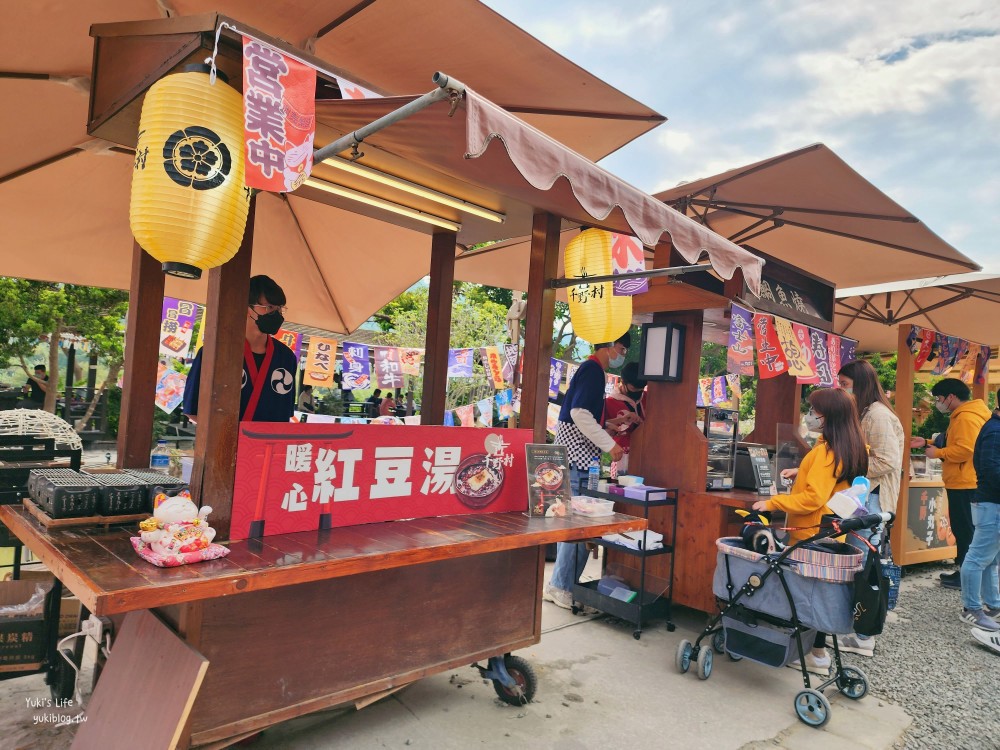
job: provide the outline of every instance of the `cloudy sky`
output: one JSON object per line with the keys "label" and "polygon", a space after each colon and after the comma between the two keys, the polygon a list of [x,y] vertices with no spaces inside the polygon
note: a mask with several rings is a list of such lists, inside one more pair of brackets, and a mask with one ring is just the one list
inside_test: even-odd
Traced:
{"label": "cloudy sky", "polygon": [[649,193],[818,142],[825,143],[865,177],[987,271],[1000,272],[1000,3],[995,0],[847,0],[812,2],[801,0],[711,0],[697,3],[636,0],[609,3],[592,0],[485,0],[486,4],[589,71],[667,116],[669,121],[606,159],[603,165]]}

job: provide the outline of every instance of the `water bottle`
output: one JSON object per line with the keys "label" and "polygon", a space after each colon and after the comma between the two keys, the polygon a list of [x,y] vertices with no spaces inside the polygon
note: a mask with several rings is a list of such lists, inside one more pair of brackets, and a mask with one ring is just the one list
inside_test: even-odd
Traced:
{"label": "water bottle", "polygon": [[594,458],[589,466],[588,475],[588,489],[597,491],[600,478],[600,463],[598,458]]}
{"label": "water bottle", "polygon": [[169,451],[165,440],[159,440],[156,446],[151,453],[150,462],[150,466],[151,470],[158,471],[165,473],[169,472],[170,460]]}

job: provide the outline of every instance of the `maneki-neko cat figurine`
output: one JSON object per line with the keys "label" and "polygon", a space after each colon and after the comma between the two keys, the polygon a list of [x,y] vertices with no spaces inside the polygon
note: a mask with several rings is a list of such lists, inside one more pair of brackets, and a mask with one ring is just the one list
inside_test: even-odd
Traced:
{"label": "maneki-neko cat figurine", "polygon": [[217,532],[207,524],[207,517],[211,512],[211,507],[205,506],[199,509],[192,499],[187,489],[173,495],[161,491],[155,496],[153,516],[139,523],[140,536],[131,538],[137,553],[149,562],[162,567],[169,567],[222,557],[229,553],[229,548],[212,543]]}

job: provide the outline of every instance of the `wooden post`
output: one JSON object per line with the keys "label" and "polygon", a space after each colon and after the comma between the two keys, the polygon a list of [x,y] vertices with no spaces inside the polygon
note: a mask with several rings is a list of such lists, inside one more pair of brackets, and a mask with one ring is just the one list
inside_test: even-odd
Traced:
{"label": "wooden post", "polygon": [[206,305],[194,463],[191,481],[192,492],[196,502],[209,504],[213,509],[211,521],[221,541],[229,538],[234,487],[244,349],[255,214],[255,197],[250,204],[243,241],[236,255],[225,264],[209,271]]}
{"label": "wooden post", "polygon": [[[682,379],[678,382],[649,381],[644,424],[632,435],[629,459],[629,473],[643,476],[648,484],[694,492],[704,492],[708,450],[707,440],[696,425],[697,409],[696,405],[703,331],[703,310],[686,312],[654,314],[654,323],[676,323],[685,326],[684,359],[682,366]],[[662,508],[650,508],[652,519],[653,511],[666,512]],[[669,431],[669,440],[665,436],[664,429]]]}
{"label": "wooden post", "polygon": [[533,429],[535,443],[546,443],[548,389],[556,291],[549,283],[558,273],[559,236],[560,218],[550,213],[536,213],[533,218],[525,326],[525,339],[522,364],[520,427]]}
{"label": "wooden post", "polygon": [[421,425],[443,425],[447,387],[447,371],[453,296],[454,270],[457,234],[449,232],[433,234],[431,249],[431,262],[425,347],[423,390],[421,400]]}
{"label": "wooden post", "polygon": [[117,467],[122,468],[148,468],[152,437],[156,377],[159,359],[159,343],[164,285],[164,277],[160,263],[145,252],[138,243],[134,242],[132,263],[122,396],[117,443]]}
{"label": "wooden post", "polygon": [[74,343],[70,343],[69,349],[67,351],[67,362],[64,401],[64,407],[63,418],[71,424],[73,423],[72,416],[72,403],[74,395],[75,369],[75,358],[76,352]]}
{"label": "wooden post", "polygon": [[900,489],[896,510],[896,519],[890,541],[893,558],[899,565],[905,565],[903,539],[906,534],[909,496],[910,452],[909,441],[912,434],[914,385],[915,376],[914,359],[910,354],[907,339],[910,329],[910,325],[899,325],[897,341],[896,389],[894,395],[894,406],[896,415],[902,426],[904,443]]}
{"label": "wooden post", "polygon": [[761,443],[767,445],[775,445],[778,424],[798,425],[801,417],[800,407],[802,387],[796,383],[796,378],[788,374],[782,374],[771,378],[758,380],[754,431],[747,437],[747,442]]}

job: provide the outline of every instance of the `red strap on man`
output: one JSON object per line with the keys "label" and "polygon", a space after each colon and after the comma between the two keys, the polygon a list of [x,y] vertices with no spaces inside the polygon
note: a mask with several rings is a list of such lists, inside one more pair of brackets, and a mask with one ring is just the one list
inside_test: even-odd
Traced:
{"label": "red strap on man", "polygon": [[244,352],[244,360],[253,388],[251,396],[241,421],[252,421],[258,404],[260,400],[265,382],[267,378],[274,351],[273,339],[269,335],[266,342],[264,358],[259,371],[249,343],[245,341]]}

